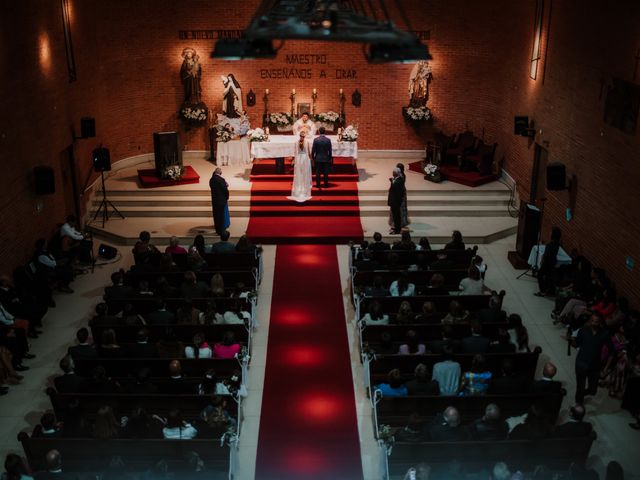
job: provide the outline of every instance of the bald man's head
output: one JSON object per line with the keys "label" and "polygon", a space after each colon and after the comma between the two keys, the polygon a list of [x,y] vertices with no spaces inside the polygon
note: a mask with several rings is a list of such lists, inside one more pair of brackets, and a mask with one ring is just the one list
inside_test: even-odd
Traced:
{"label": "bald man's head", "polygon": [[581,421],[583,420],[586,413],[584,406],[580,404],[575,404],[577,405],[572,406],[570,410],[570,414],[572,419],[577,421]]}
{"label": "bald man's head", "polygon": [[459,426],[460,422],[460,415],[458,410],[454,407],[449,406],[444,412],[443,416],[445,421],[449,427],[455,427]]}
{"label": "bald man's head", "polygon": [[554,377],[555,376],[557,372],[557,368],[556,367],[553,363],[549,362],[545,363],[545,364],[543,368],[543,376],[550,379]]}
{"label": "bald man's head", "polygon": [[169,372],[171,376],[177,376],[181,375],[181,365],[180,361],[176,360],[172,360],[169,365]]}
{"label": "bald man's head", "polygon": [[490,404],[485,408],[485,419],[487,420],[491,420],[495,421],[500,419],[501,415],[499,407],[495,404]]}
{"label": "bald man's head", "polygon": [[58,450],[53,449],[47,452],[45,459],[46,459],[47,466],[49,470],[59,470],[62,466],[61,455]]}

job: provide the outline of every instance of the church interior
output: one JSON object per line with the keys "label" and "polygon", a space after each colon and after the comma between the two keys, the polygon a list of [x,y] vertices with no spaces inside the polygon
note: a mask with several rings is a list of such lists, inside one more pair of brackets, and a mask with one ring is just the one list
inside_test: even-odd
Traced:
{"label": "church interior", "polygon": [[367,480],[510,479],[640,479],[640,272],[640,208],[636,205],[640,180],[640,2],[601,2],[594,0],[250,0],[237,4],[207,0],[25,0],[1,4],[0,151],[0,220],[0,461],[6,479],[363,479]]}

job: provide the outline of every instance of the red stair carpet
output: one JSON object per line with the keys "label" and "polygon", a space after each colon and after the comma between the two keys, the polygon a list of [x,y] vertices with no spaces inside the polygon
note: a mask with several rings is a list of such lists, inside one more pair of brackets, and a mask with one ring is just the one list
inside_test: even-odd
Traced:
{"label": "red stair carpet", "polygon": [[253,166],[250,177],[252,182],[250,216],[247,234],[254,243],[285,244],[332,244],[362,241],[363,234],[360,216],[357,182],[359,177],[357,168],[350,158],[336,158],[330,180],[330,188],[318,190],[314,187],[312,193],[313,198],[305,203],[298,203],[285,198],[290,195],[293,176],[291,166],[289,162],[284,174],[275,174],[275,160],[262,160]]}
{"label": "red stair carpet", "polygon": [[336,248],[328,245],[286,245],[277,247],[266,366],[256,464],[256,479],[265,480],[350,480],[363,479],[350,358]]}
{"label": "red stair carpet", "polygon": [[[492,174],[488,175],[483,175],[476,171],[463,172],[458,169],[457,166],[447,165],[441,165],[440,171],[444,179],[457,183],[471,187],[475,187],[495,181],[498,177]],[[422,162],[414,162],[409,164],[409,170],[424,175],[424,171],[422,169]]]}
{"label": "red stair carpet", "polygon": [[138,170],[138,176],[139,182],[142,188],[151,188],[168,186],[199,183],[200,178],[196,171],[190,166],[184,166],[184,173],[180,180],[168,180],[160,179],[156,174],[155,169],[150,169]]}

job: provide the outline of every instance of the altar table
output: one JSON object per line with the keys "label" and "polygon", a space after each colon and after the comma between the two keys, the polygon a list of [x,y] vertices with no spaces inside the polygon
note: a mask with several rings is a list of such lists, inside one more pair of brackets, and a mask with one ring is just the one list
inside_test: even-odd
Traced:
{"label": "altar table", "polygon": [[[251,159],[274,158],[295,157],[297,150],[297,145],[299,138],[297,135],[269,135],[269,142],[251,142]],[[343,141],[339,142],[336,135],[327,135],[332,144],[332,155],[335,157],[351,157],[357,160],[358,152],[357,142],[349,142]]]}
{"label": "altar table", "polygon": [[243,138],[231,140],[227,142],[217,142],[216,157],[216,163],[218,166],[231,165],[248,165],[251,161],[248,137],[241,137]]}

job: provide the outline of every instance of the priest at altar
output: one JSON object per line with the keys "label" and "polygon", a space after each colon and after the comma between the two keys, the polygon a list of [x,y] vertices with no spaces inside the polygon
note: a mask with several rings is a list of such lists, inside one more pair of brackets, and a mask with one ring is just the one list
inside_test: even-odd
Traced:
{"label": "priest at altar", "polygon": [[316,134],[316,127],[314,122],[310,118],[308,113],[304,112],[301,116],[293,125],[292,129],[294,135],[299,135],[301,130],[306,126],[307,131],[307,135],[312,136]]}

